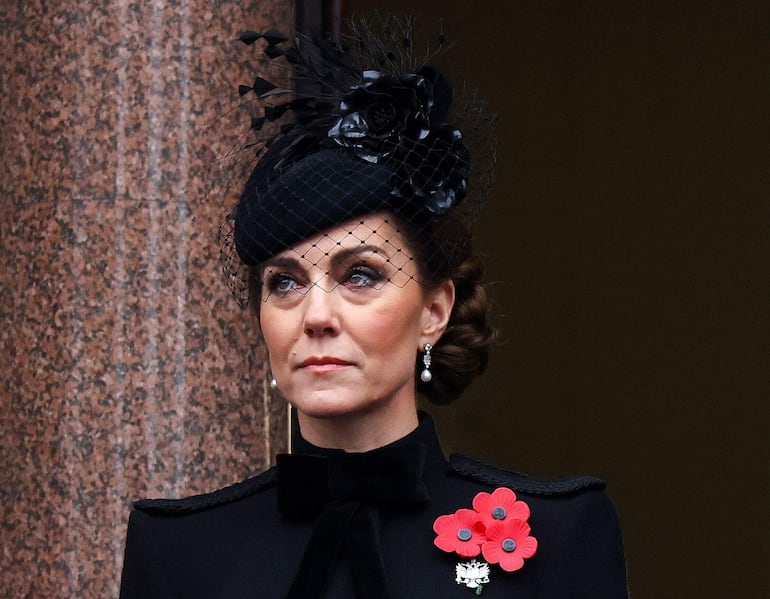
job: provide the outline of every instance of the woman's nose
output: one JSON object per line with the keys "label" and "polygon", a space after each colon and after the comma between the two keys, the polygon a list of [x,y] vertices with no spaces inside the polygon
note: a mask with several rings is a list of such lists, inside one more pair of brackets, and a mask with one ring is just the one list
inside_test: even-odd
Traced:
{"label": "woman's nose", "polygon": [[307,292],[304,301],[305,306],[304,319],[304,331],[309,336],[333,335],[338,333],[340,325],[336,307],[337,299],[333,290],[327,290],[316,282]]}

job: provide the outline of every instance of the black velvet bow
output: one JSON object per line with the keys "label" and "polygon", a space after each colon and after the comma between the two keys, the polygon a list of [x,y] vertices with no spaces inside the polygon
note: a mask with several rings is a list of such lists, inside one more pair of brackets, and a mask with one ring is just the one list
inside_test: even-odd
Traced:
{"label": "black velvet bow", "polygon": [[374,599],[387,599],[391,597],[380,546],[378,529],[379,507],[385,504],[407,505],[426,501],[430,498],[423,479],[425,448],[421,445],[387,447],[365,453],[334,452],[327,456],[299,455],[279,455],[277,462],[277,485],[279,508],[289,518],[309,518],[320,514],[290,590],[286,599],[316,599],[323,597],[334,572],[340,554],[343,550],[349,558],[356,596]]}
{"label": "black velvet bow", "polygon": [[286,515],[295,518],[312,517],[332,499],[343,500],[355,500],[370,504],[389,503],[408,503],[426,501],[430,498],[423,479],[425,463],[425,448],[421,445],[387,447],[364,453],[333,452],[328,456],[293,454],[282,454],[277,457],[277,489],[279,509]]}

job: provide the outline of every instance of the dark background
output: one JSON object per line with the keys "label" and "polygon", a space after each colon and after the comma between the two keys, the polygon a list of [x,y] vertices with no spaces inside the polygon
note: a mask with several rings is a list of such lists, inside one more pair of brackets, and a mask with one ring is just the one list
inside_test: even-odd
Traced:
{"label": "dark background", "polygon": [[432,409],[447,447],[515,469],[546,476],[591,472],[606,478],[624,525],[632,597],[766,598],[770,596],[768,414],[768,151],[768,11],[764,3],[594,2],[348,0],[346,14],[377,8],[414,13],[426,28],[443,14],[445,31],[457,45],[439,60],[450,73],[478,85],[499,116],[498,177],[477,236],[494,289],[496,321],[502,332],[488,372],[454,407]]}

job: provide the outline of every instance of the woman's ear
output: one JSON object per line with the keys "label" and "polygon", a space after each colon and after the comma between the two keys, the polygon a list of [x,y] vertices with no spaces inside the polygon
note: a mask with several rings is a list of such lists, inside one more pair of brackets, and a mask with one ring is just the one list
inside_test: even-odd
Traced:
{"label": "woman's ear", "polygon": [[423,315],[423,325],[420,345],[427,343],[436,344],[444,332],[448,324],[455,301],[455,288],[452,280],[448,279],[438,285],[427,288],[425,295],[425,307]]}

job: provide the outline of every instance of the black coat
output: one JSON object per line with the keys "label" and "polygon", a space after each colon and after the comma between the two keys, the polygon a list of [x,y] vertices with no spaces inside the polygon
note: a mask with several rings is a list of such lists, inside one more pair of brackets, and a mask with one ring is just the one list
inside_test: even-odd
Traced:
{"label": "black coat", "polygon": [[[204,599],[284,598],[295,580],[294,597],[331,598],[376,597],[413,598],[470,598],[476,591],[454,581],[456,564],[470,561],[435,547],[433,525],[436,517],[470,507],[477,493],[505,486],[529,505],[531,533],[538,540],[538,550],[518,571],[508,572],[493,564],[481,596],[522,599],[585,598],[623,599],[627,597],[624,554],[618,518],[601,481],[592,477],[547,481],[497,469],[458,455],[445,461],[429,417],[422,414],[419,429],[388,447],[422,446],[419,459],[410,459],[407,467],[417,466],[427,494],[417,502],[386,502],[373,491],[365,499],[349,497],[316,499],[316,474],[304,474],[300,463],[298,480],[283,485],[276,467],[256,477],[214,493],[180,500],[149,500],[138,502],[130,516],[120,599]],[[332,454],[299,440],[298,453]],[[278,509],[278,495],[283,502],[297,500],[290,516]],[[386,495],[391,484],[381,486]]]}

